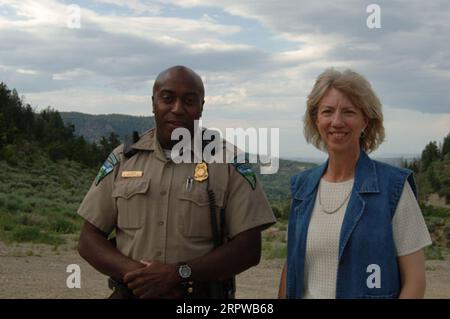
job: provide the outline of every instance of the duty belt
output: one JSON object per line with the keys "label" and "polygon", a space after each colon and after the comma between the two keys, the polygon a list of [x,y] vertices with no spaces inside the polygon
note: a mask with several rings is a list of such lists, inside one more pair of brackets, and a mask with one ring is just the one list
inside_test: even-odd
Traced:
{"label": "duty belt", "polygon": [[[174,298],[175,295],[179,298],[190,299],[234,299],[235,293],[235,289],[234,278],[223,281],[193,281],[181,283],[175,288],[176,292],[169,297],[161,297],[164,298]],[[109,288],[113,290],[113,293],[110,297],[110,299],[135,299],[137,298],[133,293],[131,289],[126,285],[109,277],[108,282]]]}

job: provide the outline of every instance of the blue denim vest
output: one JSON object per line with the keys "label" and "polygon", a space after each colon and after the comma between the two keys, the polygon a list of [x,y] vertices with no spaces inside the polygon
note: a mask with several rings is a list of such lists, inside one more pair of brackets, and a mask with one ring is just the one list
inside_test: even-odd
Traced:
{"label": "blue denim vest", "polygon": [[[336,298],[397,298],[400,292],[400,277],[391,222],[405,183],[407,179],[416,195],[416,189],[411,170],[399,168],[370,159],[365,152],[361,151],[356,166],[354,184],[341,229],[339,245],[337,280],[336,285]],[[302,298],[304,283],[304,265],[308,228],[316,197],[319,182],[328,165],[328,161],[320,166],[302,172],[292,177],[291,184],[292,203],[289,217],[288,232],[288,247],[286,287],[287,298]],[[379,266],[380,284],[378,288],[366,283],[372,272],[369,266],[374,264]]]}

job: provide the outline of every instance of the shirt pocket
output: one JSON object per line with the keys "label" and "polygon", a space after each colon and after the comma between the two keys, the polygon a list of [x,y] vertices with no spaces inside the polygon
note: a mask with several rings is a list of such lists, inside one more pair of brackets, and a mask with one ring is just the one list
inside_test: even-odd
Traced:
{"label": "shirt pocket", "polygon": [[[212,234],[211,214],[210,203],[205,183],[199,185],[195,185],[191,191],[185,191],[181,192],[178,198],[180,202],[180,216],[178,225],[180,230],[184,236],[192,238],[199,238],[207,239],[212,241]],[[215,207],[216,219],[219,231],[220,220],[220,216],[224,200],[224,192],[218,189],[214,191]]]}
{"label": "shirt pocket", "polygon": [[144,218],[148,208],[148,200],[150,185],[150,179],[131,179],[120,181],[115,183],[115,187],[112,194],[113,198],[115,198],[118,215],[117,220],[117,227],[127,229],[140,228],[143,226]]}

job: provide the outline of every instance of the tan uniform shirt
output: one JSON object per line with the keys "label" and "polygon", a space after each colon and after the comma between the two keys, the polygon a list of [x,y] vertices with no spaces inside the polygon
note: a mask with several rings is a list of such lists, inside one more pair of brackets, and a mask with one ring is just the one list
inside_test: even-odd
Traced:
{"label": "tan uniform shirt", "polygon": [[[116,229],[117,248],[125,255],[135,260],[155,260],[166,263],[182,262],[207,254],[213,247],[210,211],[207,189],[207,181],[199,182],[194,180],[191,189],[186,186],[188,177],[194,177],[195,163],[176,164],[166,158],[156,137],[155,130],[145,133],[132,147],[139,151],[128,160],[123,154],[123,144],[112,152],[119,161],[112,171],[97,184],[94,181],[77,212],[86,220],[107,234]],[[226,235],[231,238],[244,231],[262,225],[271,226],[276,220],[258,181],[254,190],[248,181],[230,164],[210,163],[208,167],[209,177],[209,186],[215,194],[217,220],[219,220],[220,207],[225,209]],[[123,177],[122,172],[142,171],[142,177]]]}

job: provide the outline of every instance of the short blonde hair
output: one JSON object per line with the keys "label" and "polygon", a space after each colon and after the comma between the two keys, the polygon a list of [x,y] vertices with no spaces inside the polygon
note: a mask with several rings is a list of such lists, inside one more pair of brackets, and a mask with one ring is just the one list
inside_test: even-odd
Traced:
{"label": "short blonde hair", "polygon": [[372,88],[369,82],[361,75],[351,70],[346,70],[342,72],[338,71],[333,68],[328,68],[317,79],[312,90],[308,96],[307,103],[307,108],[304,117],[304,134],[307,142],[312,144],[319,149],[326,151],[326,146],[319,133],[316,122],[319,104],[321,100],[324,96],[331,88],[335,88],[345,95],[355,106],[361,109],[368,122],[364,135],[360,139],[360,144],[363,150],[369,153],[373,151],[384,141],[385,133],[383,122],[382,105]]}

